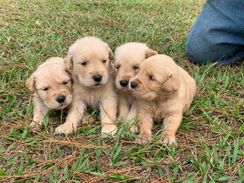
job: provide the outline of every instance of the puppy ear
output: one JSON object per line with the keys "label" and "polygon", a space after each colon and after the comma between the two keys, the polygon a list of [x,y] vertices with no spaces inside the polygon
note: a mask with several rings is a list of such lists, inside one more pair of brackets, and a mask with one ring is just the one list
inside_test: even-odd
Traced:
{"label": "puppy ear", "polygon": [[71,54],[69,54],[64,58],[64,62],[66,67],[69,72],[70,72],[73,66],[73,60]]}
{"label": "puppy ear", "polygon": [[109,58],[110,60],[114,60],[114,55],[111,49],[109,51]]}
{"label": "puppy ear", "polygon": [[109,52],[109,60],[112,61],[114,60],[114,55],[111,49],[108,45],[109,44],[106,44],[108,52]]}
{"label": "puppy ear", "polygon": [[173,74],[169,75],[167,79],[163,84],[163,89],[169,92],[173,92],[178,90],[180,87],[180,82],[178,76],[176,74]]}
{"label": "puppy ear", "polygon": [[36,92],[35,91],[35,77],[33,73],[27,80],[25,84],[26,88],[28,88],[31,92],[32,93]]}
{"label": "puppy ear", "polygon": [[106,46],[108,46],[109,60],[112,61],[114,60],[114,55],[112,49],[111,51],[111,47],[110,49],[108,45]]}
{"label": "puppy ear", "polygon": [[146,51],[145,56],[146,59],[154,55],[158,54],[158,52],[152,49],[148,48]]}

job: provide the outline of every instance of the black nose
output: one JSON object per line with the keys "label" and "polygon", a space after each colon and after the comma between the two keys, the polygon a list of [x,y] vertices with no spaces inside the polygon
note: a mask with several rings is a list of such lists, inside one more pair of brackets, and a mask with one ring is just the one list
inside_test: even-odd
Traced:
{"label": "black nose", "polygon": [[122,87],[127,87],[128,83],[128,80],[122,80],[121,79],[120,84]]}
{"label": "black nose", "polygon": [[138,84],[137,82],[133,81],[130,82],[130,87],[133,89],[137,88]]}
{"label": "black nose", "polygon": [[100,82],[102,79],[102,75],[98,74],[97,74],[93,76],[92,77],[95,82]]}
{"label": "black nose", "polygon": [[66,97],[63,95],[59,96],[56,98],[56,100],[57,102],[61,104],[62,103],[64,103]]}

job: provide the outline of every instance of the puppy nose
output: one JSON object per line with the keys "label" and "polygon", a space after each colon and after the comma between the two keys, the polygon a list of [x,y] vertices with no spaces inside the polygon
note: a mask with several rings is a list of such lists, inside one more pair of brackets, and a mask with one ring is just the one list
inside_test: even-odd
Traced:
{"label": "puppy nose", "polygon": [[138,84],[137,82],[133,81],[130,82],[130,87],[133,89],[137,88]]}
{"label": "puppy nose", "polygon": [[56,100],[57,102],[61,104],[62,103],[64,103],[66,97],[63,95],[59,96],[56,98]]}
{"label": "puppy nose", "polygon": [[121,79],[120,84],[122,87],[126,87],[128,84],[128,80],[122,80]]}
{"label": "puppy nose", "polygon": [[97,74],[93,76],[92,77],[95,82],[100,82],[102,79],[102,75],[98,74]]}

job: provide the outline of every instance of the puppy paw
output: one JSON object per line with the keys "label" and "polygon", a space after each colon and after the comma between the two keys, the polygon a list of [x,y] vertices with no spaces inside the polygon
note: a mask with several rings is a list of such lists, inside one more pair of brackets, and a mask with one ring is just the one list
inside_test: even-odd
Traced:
{"label": "puppy paw", "polygon": [[93,121],[92,117],[88,114],[86,112],[84,115],[81,123],[83,124],[87,124],[91,121]]}
{"label": "puppy paw", "polygon": [[163,137],[163,144],[166,145],[176,145],[176,140],[175,135],[171,135],[165,134]]}
{"label": "puppy paw", "polygon": [[152,138],[149,136],[142,136],[140,134],[136,140],[136,143],[141,144],[146,144],[150,143],[150,142]]}
{"label": "puppy paw", "polygon": [[59,125],[55,130],[55,134],[67,134],[65,135],[70,134],[73,132],[76,132],[77,128],[72,125],[61,124],[63,125]]}
{"label": "puppy paw", "polygon": [[131,125],[130,132],[135,133],[139,133],[139,129],[138,126],[134,125],[132,127]]}
{"label": "puppy paw", "polygon": [[116,125],[105,125],[107,126],[103,126],[101,132],[102,139],[103,138],[105,138],[109,136],[114,136],[117,131],[117,129]]}
{"label": "puppy paw", "polygon": [[32,121],[29,126],[30,129],[33,130],[40,130],[40,129],[42,125],[41,123],[36,122]]}

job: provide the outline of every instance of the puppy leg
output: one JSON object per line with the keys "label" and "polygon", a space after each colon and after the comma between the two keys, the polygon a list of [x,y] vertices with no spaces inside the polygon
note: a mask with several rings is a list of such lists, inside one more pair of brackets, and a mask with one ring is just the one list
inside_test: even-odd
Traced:
{"label": "puppy leg", "polygon": [[139,127],[139,131],[140,131],[137,141],[138,142],[141,144],[145,144],[149,142],[150,142],[150,141],[152,137],[152,133],[153,119],[152,115],[146,111],[143,110],[143,111],[138,112],[138,117],[140,121],[138,125]]}
{"label": "puppy leg", "polygon": [[[132,105],[128,115],[127,120],[128,122],[136,118],[137,114],[137,105],[135,101]],[[131,125],[130,131],[133,133],[138,133],[139,131],[139,130],[137,125],[133,125],[132,127]]]}
{"label": "puppy leg", "polygon": [[120,97],[119,100],[119,118],[123,119],[121,120],[126,120],[129,112],[129,105],[127,101],[124,97]]}
{"label": "puppy leg", "polygon": [[83,118],[85,107],[86,109],[86,104],[81,100],[76,100],[73,104],[69,112],[66,120],[64,124],[58,126],[55,130],[55,134],[61,134],[61,133],[65,134],[69,134],[73,132],[76,132],[78,124],[81,120]]}
{"label": "puppy leg", "polygon": [[33,119],[29,126],[31,128],[36,128],[36,129],[40,128],[44,120],[45,115],[47,114],[49,110],[43,103],[43,102],[36,98],[35,100],[34,98],[34,107],[33,111],[34,115],[33,114]]}
{"label": "puppy leg", "polygon": [[82,124],[88,124],[92,119],[92,117],[87,113],[85,111],[82,119]]}
{"label": "puppy leg", "polygon": [[182,120],[182,114],[175,114],[175,115],[167,117],[164,120],[164,131],[162,135],[163,135],[163,144],[171,144],[175,143],[176,145],[176,136],[175,138],[176,132],[177,130],[180,125],[180,124]]}
{"label": "puppy leg", "polygon": [[116,133],[117,129],[117,128],[115,124],[116,120],[117,106],[117,99],[114,97],[107,97],[101,101],[100,108],[100,113],[102,128],[101,133],[102,137],[107,137],[110,133],[110,135],[114,135]]}

